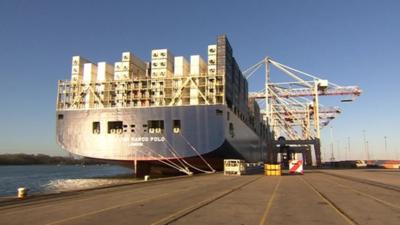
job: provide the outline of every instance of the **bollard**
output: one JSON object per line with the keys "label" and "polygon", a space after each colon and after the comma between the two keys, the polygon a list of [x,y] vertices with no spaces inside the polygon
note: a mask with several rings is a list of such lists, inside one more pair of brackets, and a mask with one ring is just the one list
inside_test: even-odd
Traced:
{"label": "bollard", "polygon": [[148,181],[150,178],[150,176],[149,175],[145,175],[144,177],[144,181]]}
{"label": "bollard", "polygon": [[18,198],[21,199],[25,198],[27,195],[28,189],[24,187],[21,187],[17,189],[18,191]]}

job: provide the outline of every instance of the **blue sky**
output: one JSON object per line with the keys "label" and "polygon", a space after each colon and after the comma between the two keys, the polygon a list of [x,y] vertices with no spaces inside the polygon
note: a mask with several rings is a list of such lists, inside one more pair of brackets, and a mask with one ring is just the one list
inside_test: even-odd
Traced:
{"label": "blue sky", "polygon": [[[332,99],[323,98],[324,105],[339,105],[344,113],[332,123],[336,157],[345,158],[345,144],[350,136],[351,149],[346,158],[365,158],[362,148],[362,130],[365,129],[372,158],[394,158],[396,149],[400,156],[398,130],[400,123],[398,115],[400,106],[397,88],[400,78],[398,66],[400,57],[400,3],[396,1],[213,1],[43,1],[1,0],[0,5],[0,77],[1,81],[0,128],[0,153],[44,153],[54,155],[66,154],[55,144],[55,104],[57,80],[69,78],[71,56],[81,55],[95,61],[118,62],[122,51],[130,50],[145,60],[149,60],[151,48],[168,48],[176,55],[206,54],[207,45],[215,42],[216,35],[226,33],[234,49],[234,55],[243,70],[268,55],[280,62],[325,78],[341,85],[360,85],[364,91],[363,95],[353,104],[342,104],[337,97]],[[260,90],[263,79],[261,74],[249,79],[251,90]],[[330,142],[329,129],[324,129],[322,143],[325,150]],[[384,151],[384,136],[388,137],[388,152]]]}

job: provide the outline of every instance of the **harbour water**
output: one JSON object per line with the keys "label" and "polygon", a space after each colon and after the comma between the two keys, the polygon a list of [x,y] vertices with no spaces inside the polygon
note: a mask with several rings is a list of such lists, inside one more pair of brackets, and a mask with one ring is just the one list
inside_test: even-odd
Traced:
{"label": "harbour water", "polygon": [[23,186],[28,188],[30,193],[50,193],[73,190],[91,188],[100,186],[116,184],[129,182],[134,179],[128,175],[132,174],[132,170],[123,167],[107,165],[92,165],[88,166],[76,165],[26,165],[22,166],[0,166],[0,196],[8,196],[15,195],[17,188]]}

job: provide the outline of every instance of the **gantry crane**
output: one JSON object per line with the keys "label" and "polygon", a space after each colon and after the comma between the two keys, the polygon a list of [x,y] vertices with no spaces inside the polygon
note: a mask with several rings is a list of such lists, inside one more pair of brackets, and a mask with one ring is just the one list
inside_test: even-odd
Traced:
{"label": "gantry crane", "polygon": [[[358,86],[340,86],[321,78],[290,67],[268,58],[267,57],[243,72],[248,79],[260,68],[265,67],[265,87],[262,91],[249,93],[249,98],[254,98],[263,101],[265,108],[262,112],[264,116],[265,121],[271,129],[271,139],[268,144],[269,148],[268,161],[277,161],[277,146],[290,146],[294,149],[298,149],[303,153],[303,157],[308,165],[312,164],[311,144],[314,148],[315,154],[315,161],[317,166],[321,166],[320,135],[320,130],[341,113],[341,110],[337,107],[323,107],[320,103],[320,96],[351,96],[351,99],[344,99],[343,102],[349,102],[354,100],[361,95],[362,91]],[[291,79],[289,82],[272,82],[271,77],[271,66],[275,67],[285,75]]]}

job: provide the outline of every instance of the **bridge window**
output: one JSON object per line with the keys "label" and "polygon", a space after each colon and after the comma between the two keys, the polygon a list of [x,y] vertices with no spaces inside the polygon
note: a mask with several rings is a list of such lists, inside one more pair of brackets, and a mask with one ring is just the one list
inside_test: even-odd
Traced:
{"label": "bridge window", "polygon": [[100,122],[96,121],[97,122],[93,122],[92,125],[92,133],[95,134],[100,134]]}
{"label": "bridge window", "polygon": [[216,115],[223,115],[223,111],[219,109],[216,109]]}
{"label": "bridge window", "polygon": [[64,117],[64,115],[62,114],[58,114],[58,120],[62,120]]}
{"label": "bridge window", "polygon": [[123,122],[121,121],[109,121],[108,124],[108,133],[111,134],[121,134],[123,131]]}

